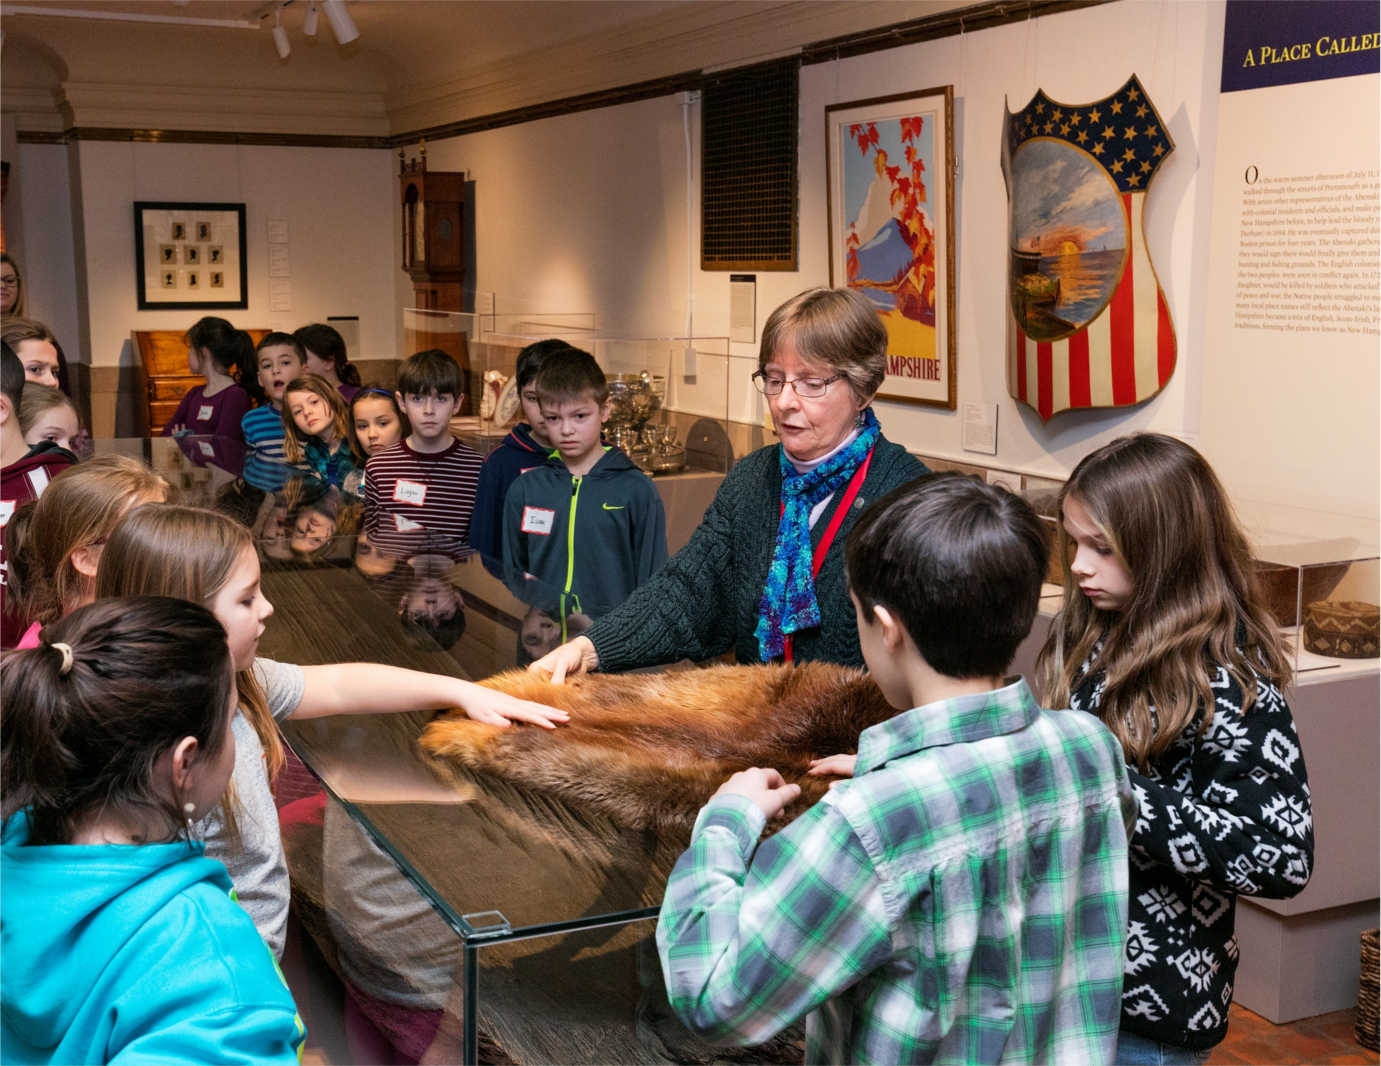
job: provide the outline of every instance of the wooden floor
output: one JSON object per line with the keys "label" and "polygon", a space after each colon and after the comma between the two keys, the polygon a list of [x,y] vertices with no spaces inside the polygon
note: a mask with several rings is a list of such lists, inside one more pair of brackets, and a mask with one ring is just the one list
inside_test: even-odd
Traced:
{"label": "wooden floor", "polygon": [[1230,1021],[1227,1038],[1215,1049],[1208,1062],[1214,1066],[1239,1066],[1245,1064],[1280,1066],[1378,1063],[1378,1053],[1358,1045],[1353,1034],[1355,1010],[1349,1009],[1281,1025],[1276,1025],[1234,1003],[1230,1008]]}

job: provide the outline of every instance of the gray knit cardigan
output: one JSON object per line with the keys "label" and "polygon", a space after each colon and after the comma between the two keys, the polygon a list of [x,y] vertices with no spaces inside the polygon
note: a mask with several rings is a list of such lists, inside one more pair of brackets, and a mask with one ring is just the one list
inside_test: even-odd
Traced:
{"label": "gray knit cardigan", "polygon": [[[689,659],[701,661],[732,650],[740,663],[761,662],[755,627],[779,523],[781,479],[777,444],[746,455],[730,471],[689,542],[667,564],[612,612],[597,621],[587,634],[597,650],[601,670],[616,671]],[[844,573],[844,544],[850,529],[869,504],[895,488],[927,472],[926,466],[899,446],[879,436],[865,482],[830,547],[815,583],[823,624],[795,635],[794,652],[796,661],[819,660],[852,666],[863,666],[854,613],[848,597]],[[818,543],[843,495],[837,492],[811,530],[813,543]]]}

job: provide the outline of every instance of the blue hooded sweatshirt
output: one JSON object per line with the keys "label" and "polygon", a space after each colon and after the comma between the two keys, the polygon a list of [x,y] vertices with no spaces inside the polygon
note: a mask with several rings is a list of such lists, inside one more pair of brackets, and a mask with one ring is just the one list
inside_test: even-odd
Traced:
{"label": "blue hooded sweatshirt", "polygon": [[468,535],[470,545],[478,551],[485,566],[495,576],[502,577],[503,507],[506,495],[513,482],[527,470],[544,465],[552,449],[538,444],[531,434],[531,426],[521,421],[486,458],[479,477]]}
{"label": "blue hooded sweatshirt", "polygon": [[235,903],[225,867],[186,842],[143,846],[28,846],[29,819],[22,811],[8,819],[3,830],[3,879],[0,883],[0,947],[4,968],[0,997],[0,1042],[6,1063],[298,1063],[305,1030],[273,958],[246,913]]}

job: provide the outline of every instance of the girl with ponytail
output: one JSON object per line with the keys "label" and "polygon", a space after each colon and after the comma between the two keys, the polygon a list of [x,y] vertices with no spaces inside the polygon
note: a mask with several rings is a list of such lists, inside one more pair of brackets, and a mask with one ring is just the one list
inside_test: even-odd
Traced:
{"label": "girl with ponytail", "polygon": [[207,857],[189,830],[194,820],[219,802],[235,762],[230,720],[236,691],[224,629],[206,608],[171,598],[142,597],[87,605],[42,628],[37,647],[8,655],[0,667],[0,785],[3,789],[3,880],[0,884],[0,923],[5,931],[5,981],[0,996],[0,1037],[8,1060],[29,1062],[190,1061],[293,1064],[304,1034],[291,997],[251,920],[236,903],[223,865]]}

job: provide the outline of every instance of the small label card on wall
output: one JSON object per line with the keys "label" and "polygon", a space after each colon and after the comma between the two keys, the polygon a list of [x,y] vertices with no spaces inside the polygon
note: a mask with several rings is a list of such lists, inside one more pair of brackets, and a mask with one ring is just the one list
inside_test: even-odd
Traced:
{"label": "small label card on wall", "polygon": [[997,404],[989,404],[966,402],[963,406],[962,445],[965,450],[989,454],[997,454],[996,442],[998,408]]}
{"label": "small label card on wall", "polygon": [[755,308],[756,276],[752,274],[731,274],[729,279],[730,283],[730,341],[738,343],[753,343],[756,338],[756,313]]}
{"label": "small label card on wall", "polygon": [[288,312],[292,310],[292,282],[290,278],[271,277],[269,281],[269,290],[270,310],[274,312]]}

